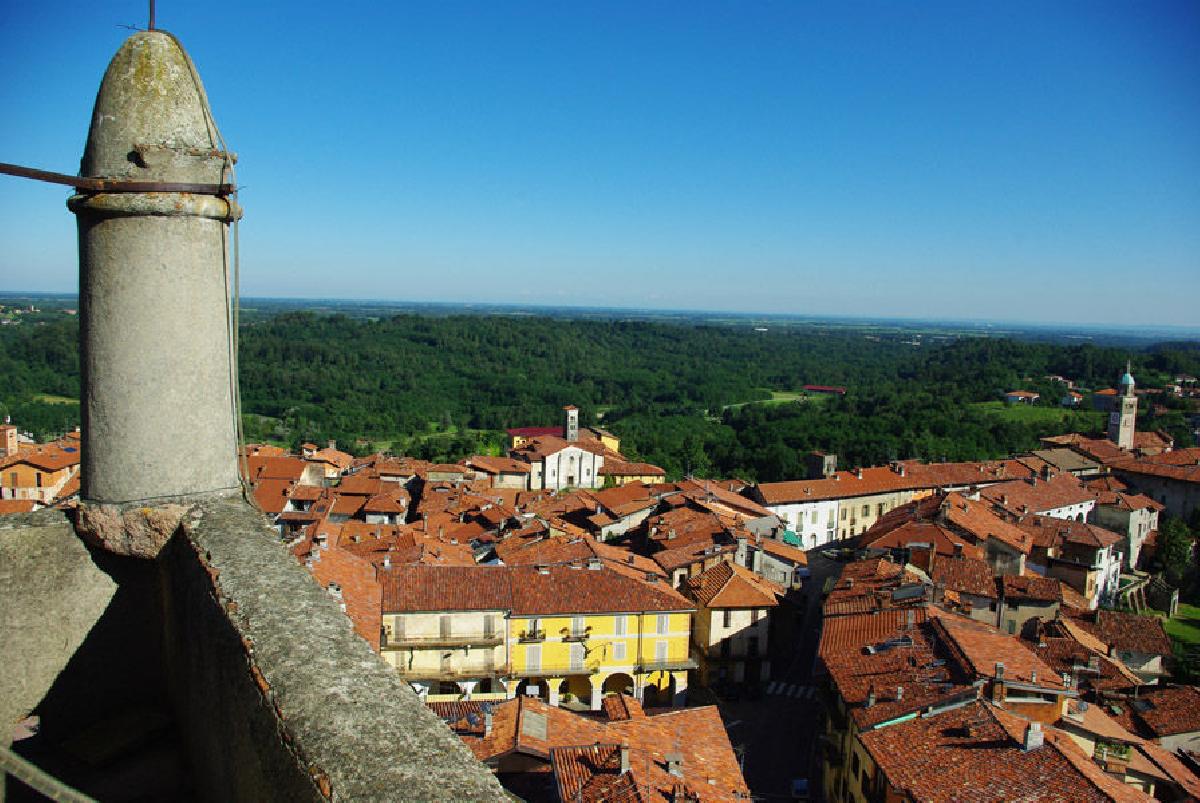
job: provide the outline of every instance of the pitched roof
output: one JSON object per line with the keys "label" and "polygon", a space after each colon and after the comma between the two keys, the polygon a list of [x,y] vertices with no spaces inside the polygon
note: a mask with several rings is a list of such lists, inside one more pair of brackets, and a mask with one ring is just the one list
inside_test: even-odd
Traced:
{"label": "pitched roof", "polygon": [[516,566],[394,566],[379,573],[383,590],[383,609],[388,612],[507,610],[518,616],[659,611],[686,611],[695,609],[691,603],[664,582],[635,579],[606,567],[595,569],[566,566],[538,567]]}
{"label": "pitched roof", "polygon": [[1200,732],[1200,689],[1193,686],[1170,686],[1147,691],[1139,696],[1138,701],[1131,701],[1128,705],[1134,719],[1156,738],[1160,738],[1179,734]]}
{"label": "pitched roof", "polygon": [[990,566],[984,559],[964,558],[939,558],[934,562],[932,576],[934,583],[950,591],[994,599],[998,598],[997,585]]}
{"label": "pitched roof", "polygon": [[1000,580],[1004,598],[1008,600],[1026,600],[1042,602],[1060,602],[1062,597],[1060,580],[1034,575],[1017,576],[1013,575],[1005,575]]}
{"label": "pitched roof", "polygon": [[1043,661],[1021,641],[988,624],[952,614],[935,610],[934,625],[944,639],[955,647],[968,666],[978,678],[991,678],[997,675],[997,664],[1004,664],[1003,676],[1006,681],[1015,681],[1052,689],[1065,689],[1061,676]]}
{"label": "pitched roof", "polygon": [[1151,797],[1105,774],[1063,733],[1047,727],[1043,746],[1029,751],[1023,750],[1023,734],[1030,723],[983,700],[964,706],[864,733],[859,739],[892,785],[914,800],[948,803],[965,800],[1035,800],[1061,803],[1149,801]]}
{"label": "pitched roof", "polygon": [[1095,495],[1080,480],[1069,473],[1064,472],[1047,479],[1031,478],[1027,481],[1013,481],[991,486],[980,491],[982,498],[1016,514],[1029,513],[1045,513],[1051,510],[1094,501]]}
{"label": "pitched roof", "polygon": [[1083,611],[1068,609],[1063,612],[1076,624],[1106,645],[1120,651],[1154,655],[1171,655],[1173,651],[1171,641],[1163,628],[1161,620],[1155,616],[1143,616],[1129,612],[1105,610]]}
{"label": "pitched roof", "polygon": [[720,562],[687,581],[687,595],[699,605],[710,609],[775,607],[778,603],[778,597],[784,593],[782,587],[757,575],[745,568],[729,562]]}

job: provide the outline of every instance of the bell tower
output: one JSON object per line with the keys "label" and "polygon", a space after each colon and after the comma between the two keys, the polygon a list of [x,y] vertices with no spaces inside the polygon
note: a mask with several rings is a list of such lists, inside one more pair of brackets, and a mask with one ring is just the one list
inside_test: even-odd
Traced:
{"label": "bell tower", "polygon": [[1119,447],[1125,449],[1132,449],[1134,444],[1134,437],[1137,409],[1137,398],[1135,394],[1135,383],[1131,373],[1130,363],[1119,382],[1119,393],[1113,410],[1110,414],[1108,426],[1108,438]]}

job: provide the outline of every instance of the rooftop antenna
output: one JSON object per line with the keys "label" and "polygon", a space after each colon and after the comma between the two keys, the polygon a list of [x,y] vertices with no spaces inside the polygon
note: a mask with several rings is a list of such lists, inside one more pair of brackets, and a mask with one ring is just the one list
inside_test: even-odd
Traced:
{"label": "rooftop antenna", "polygon": [[149,0],[149,15],[148,30],[153,31],[156,29],[155,24],[155,0]]}

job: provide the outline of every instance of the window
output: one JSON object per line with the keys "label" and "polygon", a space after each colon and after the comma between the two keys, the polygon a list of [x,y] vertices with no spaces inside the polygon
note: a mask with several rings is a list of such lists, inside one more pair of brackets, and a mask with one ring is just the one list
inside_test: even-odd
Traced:
{"label": "window", "polygon": [[19,477],[17,472],[11,472],[10,475],[10,487],[16,488],[19,484]]}
{"label": "window", "polygon": [[840,512],[840,519],[844,522],[847,518],[847,514],[848,510],[846,508],[842,508]]}
{"label": "window", "polygon": [[571,633],[574,636],[582,636],[585,632],[585,621],[583,617],[577,616],[572,618]]}
{"label": "window", "polygon": [[43,487],[43,474],[40,472],[36,472],[35,480],[36,482],[36,487],[40,488]]}
{"label": "window", "polygon": [[541,666],[541,645],[531,645],[526,648],[526,659],[527,669],[534,670],[540,670]]}
{"label": "window", "polygon": [[669,614],[658,614],[657,619],[657,633],[669,633]]}
{"label": "window", "polygon": [[574,670],[582,669],[584,665],[584,658],[585,654],[583,644],[575,643],[570,645],[570,668]]}
{"label": "window", "polygon": [[626,617],[623,615],[618,615],[614,617],[614,634],[619,636],[626,635]]}
{"label": "window", "polygon": [[722,612],[723,619],[722,623],[724,628],[730,628],[732,625],[732,610],[727,609]]}
{"label": "window", "polygon": [[450,636],[452,630],[451,617],[447,615],[443,615],[439,617],[440,621],[440,633],[441,637],[445,638]]}
{"label": "window", "polygon": [[870,505],[865,503],[862,507],[862,515],[865,517],[869,515]]}
{"label": "window", "polygon": [[669,659],[669,642],[665,640],[660,640],[656,642],[655,649],[655,661],[660,664],[667,663]]}
{"label": "window", "polygon": [[618,662],[622,662],[626,660],[626,645],[624,641],[613,643],[612,660]]}
{"label": "window", "polygon": [[877,515],[882,516],[885,511],[885,504],[880,502],[877,506]]}
{"label": "window", "polygon": [[818,520],[818,511],[814,509],[811,514],[811,523],[816,524]]}
{"label": "window", "polygon": [[751,619],[752,623],[757,623],[761,618],[762,611],[756,608],[751,610]]}

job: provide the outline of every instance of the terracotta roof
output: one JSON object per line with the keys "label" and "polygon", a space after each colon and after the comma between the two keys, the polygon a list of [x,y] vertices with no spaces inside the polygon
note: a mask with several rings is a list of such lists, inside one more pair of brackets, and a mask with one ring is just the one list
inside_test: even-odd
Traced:
{"label": "terracotta roof", "polygon": [[1134,652],[1149,655],[1171,655],[1173,651],[1171,642],[1165,631],[1159,618],[1155,616],[1142,616],[1133,613],[1106,610],[1084,611],[1066,609],[1062,612],[1074,623],[1108,647],[1127,652]]}
{"label": "terracotta roof", "polygon": [[845,564],[833,588],[828,594],[823,605],[823,613],[827,618],[849,614],[878,611],[889,608],[918,606],[928,601],[928,594],[918,576],[887,560],[878,558],[858,561]]}
{"label": "terracotta roof", "polygon": [[530,464],[510,458],[487,456],[471,456],[464,461],[467,466],[489,474],[514,473],[528,474],[531,470]]}
{"label": "terracotta roof", "polygon": [[1033,472],[1015,460],[978,462],[927,464],[916,461],[900,461],[888,467],[874,467],[862,469],[862,479],[858,478],[857,472],[847,471],[837,472],[829,478],[817,480],[798,480],[761,484],[756,487],[767,505],[774,505],[836,499],[908,490],[977,486],[1029,477]]}
{"label": "terracotta roof", "polygon": [[603,709],[609,721],[614,721],[638,718],[646,716],[640,701],[633,697],[622,693],[617,693],[605,697],[602,702]]}
{"label": "terracotta roof", "polygon": [[758,576],[749,570],[729,562],[721,562],[711,567],[698,576],[690,578],[687,582],[687,595],[699,605],[710,609],[775,607],[778,603],[778,597],[784,593],[784,589],[776,584]]}
{"label": "terracotta roof", "polygon": [[1027,481],[1016,481],[990,486],[980,492],[982,498],[1016,514],[1029,513],[1044,513],[1055,509],[1095,501],[1095,495],[1077,478],[1066,472],[1055,475],[1049,479],[1032,478]]}
{"label": "terracotta roof", "polygon": [[1065,689],[1061,676],[1043,661],[1021,641],[987,624],[953,614],[940,612],[936,610],[935,627],[946,641],[953,644],[978,678],[992,678],[996,676],[997,663],[1003,663],[1005,680],[1031,684],[1048,689]]}
{"label": "terracotta roof", "polygon": [[80,464],[80,451],[77,444],[72,441],[70,445],[59,442],[50,443],[39,446],[31,450],[23,451],[8,457],[0,462],[0,467],[4,467],[21,464],[26,464],[45,471],[54,472]]}
{"label": "terracotta roof", "polygon": [[1062,803],[1148,801],[1153,798],[1102,772],[1064,733],[1046,727],[1043,746],[1029,751],[1023,750],[1023,736],[1030,723],[983,700],[926,718],[922,717],[862,734],[860,740],[891,785],[913,800],[949,803],[953,801],[1035,800]]}
{"label": "terracotta roof", "polygon": [[[714,705],[669,711],[654,716],[614,721],[607,724],[604,742],[557,748],[552,751],[553,764],[559,787],[559,799],[595,803],[624,800],[666,803],[686,798],[702,802],[747,800],[750,795],[718,711]],[[620,747],[623,743],[630,748],[630,771],[620,773]],[[678,759],[678,775],[668,772],[668,757],[673,753]]]}
{"label": "terracotta roof", "polygon": [[1125,701],[1120,704],[1138,730],[1155,739],[1181,734],[1200,732],[1200,689],[1193,686],[1169,686],[1145,691],[1134,701]]}
{"label": "terracotta roof", "polygon": [[1042,602],[1061,602],[1061,582],[1054,578],[1049,578],[1031,574],[1021,576],[1007,575],[1000,578],[1004,599],[1009,600],[1026,600]]}
{"label": "terracotta roof", "polygon": [[756,538],[752,543],[754,547],[760,549],[773,556],[793,563],[798,566],[808,566],[807,554],[801,549],[773,538]]}
{"label": "terracotta roof", "polygon": [[[643,800],[670,803],[670,793],[677,788],[689,790],[700,801],[748,800],[749,794],[717,708],[710,706],[682,709],[646,716],[635,700],[605,701],[605,711],[624,710],[606,721],[592,718],[549,705],[536,698],[521,696],[492,706],[492,733],[484,735],[483,703],[426,704],[451,725],[480,761],[493,761],[513,752],[528,757],[526,774],[546,771],[542,761],[552,765],[561,799],[613,803],[623,800]],[[666,767],[667,754],[679,753],[681,775],[670,775]],[[620,773],[620,745],[629,745],[631,771]],[[639,793],[643,797],[613,797],[616,789]]]}
{"label": "terracotta roof", "polygon": [[562,566],[542,568],[519,566],[418,566],[395,566],[380,573],[384,611],[391,612],[494,610],[509,610],[515,615],[537,615],[694,610],[692,603],[664,583],[635,579],[606,567],[596,569]]}
{"label": "terracotta roof", "polygon": [[996,580],[988,563],[984,560],[971,558],[940,558],[934,561],[932,576],[934,583],[948,590],[994,599],[998,598]]}
{"label": "terracotta roof", "polygon": [[306,462],[301,458],[289,456],[272,456],[259,454],[246,457],[246,468],[250,481],[255,483],[269,479],[287,480],[298,481],[302,477],[307,466]]}
{"label": "terracotta roof", "polygon": [[345,612],[353,624],[356,633],[368,641],[378,653],[380,646],[380,634],[382,623],[381,592],[374,567],[367,561],[336,547],[315,550],[314,558],[305,564],[318,584],[328,591],[331,584],[335,584],[340,594],[340,600],[345,606]]}
{"label": "terracotta roof", "polygon": [[625,462],[607,459],[597,472],[602,476],[665,476],[665,470],[655,465],[647,463]]}
{"label": "terracotta roof", "polygon": [[0,515],[32,512],[41,504],[37,501],[32,499],[0,499]]}

